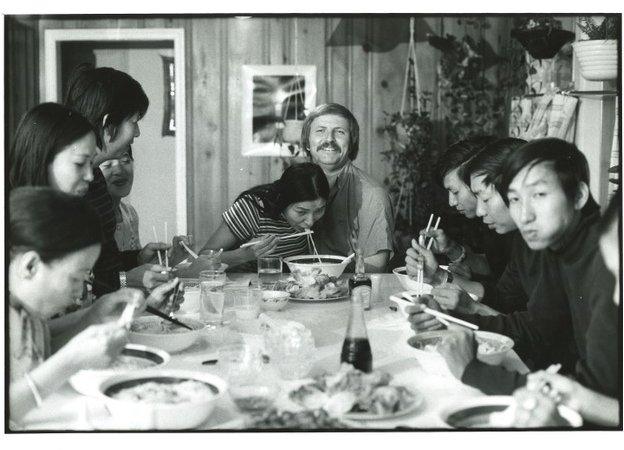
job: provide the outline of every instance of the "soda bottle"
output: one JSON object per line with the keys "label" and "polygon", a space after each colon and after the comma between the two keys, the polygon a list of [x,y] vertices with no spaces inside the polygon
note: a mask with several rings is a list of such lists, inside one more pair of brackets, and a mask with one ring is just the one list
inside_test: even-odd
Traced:
{"label": "soda bottle", "polygon": [[372,282],[370,277],[365,272],[365,268],[363,255],[358,249],[356,252],[356,266],[354,275],[349,280],[349,290],[351,298],[356,297],[361,298],[364,311],[371,309],[371,298]]}
{"label": "soda bottle", "polygon": [[372,372],[372,355],[370,343],[368,339],[361,298],[354,296],[351,299],[351,309],[346,334],[341,353],[341,362],[352,364],[355,368],[367,373]]}

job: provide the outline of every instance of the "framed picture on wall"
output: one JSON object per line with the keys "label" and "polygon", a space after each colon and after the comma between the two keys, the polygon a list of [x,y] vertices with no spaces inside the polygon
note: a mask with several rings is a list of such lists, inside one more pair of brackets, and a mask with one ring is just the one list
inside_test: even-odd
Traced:
{"label": "framed picture on wall", "polygon": [[306,114],[316,106],[316,67],[309,65],[244,65],[242,69],[243,94],[242,99],[242,156],[299,156],[303,154],[300,144],[301,127]]}

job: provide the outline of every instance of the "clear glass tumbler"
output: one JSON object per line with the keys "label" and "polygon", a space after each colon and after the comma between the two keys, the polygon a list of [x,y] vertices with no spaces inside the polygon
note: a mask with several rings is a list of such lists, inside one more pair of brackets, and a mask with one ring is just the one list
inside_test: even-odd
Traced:
{"label": "clear glass tumbler", "polygon": [[282,258],[277,256],[264,256],[258,258],[257,262],[258,272],[258,284],[261,289],[266,290],[272,290],[275,284],[281,279],[282,269]]}
{"label": "clear glass tumbler", "polygon": [[206,270],[201,272],[199,276],[200,284],[200,320],[208,325],[221,325],[223,317],[223,310],[225,299],[225,295],[223,289],[226,282],[226,276],[225,272],[221,271]]}

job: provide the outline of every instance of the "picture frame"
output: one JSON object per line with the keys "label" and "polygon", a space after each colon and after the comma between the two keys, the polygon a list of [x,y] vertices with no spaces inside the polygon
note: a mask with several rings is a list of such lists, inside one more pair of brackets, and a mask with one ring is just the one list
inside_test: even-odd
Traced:
{"label": "picture frame", "polygon": [[305,154],[299,143],[303,118],[316,106],[316,67],[312,65],[243,65],[242,70],[242,156],[297,157]]}

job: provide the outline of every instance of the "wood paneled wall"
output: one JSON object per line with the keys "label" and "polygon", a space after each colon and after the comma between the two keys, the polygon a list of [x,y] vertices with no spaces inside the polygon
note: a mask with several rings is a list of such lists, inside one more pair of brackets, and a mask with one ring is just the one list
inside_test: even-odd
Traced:
{"label": "wood paneled wall", "polygon": [[[147,16],[139,18],[94,18],[82,17],[78,20],[51,18],[39,19],[39,33],[51,28],[152,28],[171,27],[185,29],[187,106],[188,215],[189,231],[196,236],[197,241],[205,241],[219,224],[221,213],[242,190],[277,178],[287,162],[279,158],[241,157],[241,67],[245,64],[292,64],[313,65],[317,66],[317,104],[330,101],[344,104],[352,110],[360,123],[360,151],[356,164],[382,182],[388,170],[380,154],[386,146],[383,135],[384,113],[397,111],[400,107],[407,43],[403,42],[388,52],[365,52],[360,42],[347,46],[330,46],[326,45],[341,20],[345,20],[348,32],[355,37],[354,30],[362,26],[374,33],[382,21],[392,19],[381,16],[369,17],[265,17],[246,19],[219,17],[186,17],[162,18]],[[439,53],[424,42],[418,42],[416,48],[421,84],[426,89],[436,94],[436,64]],[[426,22],[434,32],[464,34],[464,29],[455,18],[427,17]],[[489,19],[492,26],[488,31],[488,38],[496,51],[500,44],[500,33],[509,19],[496,17]],[[42,56],[43,43],[41,38],[39,48]],[[407,30],[396,30],[407,34]]]}

